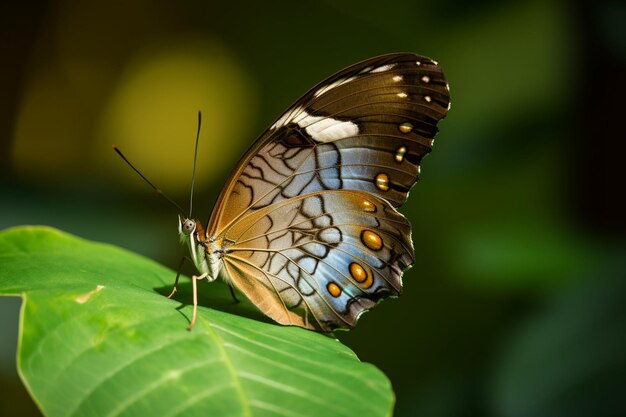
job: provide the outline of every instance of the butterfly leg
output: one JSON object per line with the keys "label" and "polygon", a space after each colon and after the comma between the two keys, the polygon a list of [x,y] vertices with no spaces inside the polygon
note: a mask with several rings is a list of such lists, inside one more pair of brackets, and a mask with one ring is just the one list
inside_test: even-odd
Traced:
{"label": "butterfly leg", "polygon": [[177,286],[179,281],[181,269],[186,257],[182,257],[178,267],[177,269],[177,273],[175,281],[173,288],[171,292],[167,297],[169,300],[177,291]]}
{"label": "butterfly leg", "polygon": [[177,291],[177,287],[180,275],[180,271],[179,271],[176,276],[175,282],[173,288],[171,292],[167,297],[168,299],[172,298],[172,297]]}
{"label": "butterfly leg", "polygon": [[231,296],[236,304],[240,303],[240,300],[237,298],[232,285],[229,285],[229,288]]}
{"label": "butterfly leg", "polygon": [[195,324],[196,317],[197,313],[197,281],[200,280],[207,278],[208,274],[206,273],[201,274],[203,275],[197,276],[192,276],[193,298],[193,309],[192,318],[187,328],[188,330],[192,330]]}

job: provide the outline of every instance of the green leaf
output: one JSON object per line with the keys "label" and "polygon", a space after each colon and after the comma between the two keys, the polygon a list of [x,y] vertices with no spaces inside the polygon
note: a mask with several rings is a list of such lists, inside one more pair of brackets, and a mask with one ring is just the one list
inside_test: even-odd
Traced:
{"label": "green leaf", "polygon": [[394,399],[389,380],[375,366],[360,362],[354,353],[335,339],[307,330],[262,322],[249,317],[259,315],[249,304],[235,305],[229,296],[227,287],[221,284],[201,285],[200,292],[210,294],[199,309],[196,327],[191,331],[186,330],[191,311],[189,291],[178,293],[178,301],[164,297],[176,273],[140,256],[110,245],[91,242],[46,227],[19,227],[0,232],[0,294],[23,296],[18,357],[19,372],[33,398],[46,416],[131,416],[148,415],[171,416],[387,416],[391,414]]}

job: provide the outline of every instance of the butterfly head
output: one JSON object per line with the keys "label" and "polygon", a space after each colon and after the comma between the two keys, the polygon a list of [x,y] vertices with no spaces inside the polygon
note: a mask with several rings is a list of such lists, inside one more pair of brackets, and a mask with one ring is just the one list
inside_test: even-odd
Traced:
{"label": "butterfly head", "polygon": [[179,223],[178,227],[181,240],[187,240],[195,232],[197,228],[196,223],[193,219],[186,218],[179,214]]}
{"label": "butterfly head", "polygon": [[206,238],[203,226],[198,220],[192,219],[179,215],[178,229],[181,242],[188,247],[193,262],[199,272],[208,274],[208,280],[212,281],[217,278],[221,265],[221,260],[216,250],[214,242]]}

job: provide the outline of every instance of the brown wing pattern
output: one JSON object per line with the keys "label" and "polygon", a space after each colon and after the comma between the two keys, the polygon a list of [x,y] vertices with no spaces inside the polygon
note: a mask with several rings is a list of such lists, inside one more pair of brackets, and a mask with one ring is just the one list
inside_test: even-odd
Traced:
{"label": "brown wing pattern", "polygon": [[211,235],[219,235],[241,216],[250,211],[305,193],[337,189],[363,190],[377,195],[398,207],[406,200],[409,189],[417,181],[421,159],[430,151],[437,128],[437,122],[446,115],[449,105],[449,95],[447,83],[439,66],[428,58],[414,54],[392,54],[371,59],[352,66],[329,78],[312,89],[285,112],[257,141],[242,159],[233,172],[215,207],[208,229]]}
{"label": "brown wing pattern", "polygon": [[387,202],[371,194],[358,191],[332,190],[298,196],[252,212],[243,217],[228,231],[222,243],[225,250],[224,261],[227,273],[234,284],[266,314],[278,322],[325,331],[340,327],[353,327],[362,311],[372,307],[382,298],[400,293],[402,286],[401,277],[403,269],[414,263],[409,222]]}
{"label": "brown wing pattern", "polygon": [[219,198],[208,225],[206,234],[220,246],[226,277],[265,313],[278,322],[324,331],[339,327],[352,328],[363,311],[372,307],[381,299],[402,292],[402,271],[414,263],[409,221],[395,210],[405,202],[409,191],[418,178],[421,160],[431,149],[438,122],[449,110],[449,91],[444,75],[436,62],[419,55],[404,53],[381,56],[354,65],[332,76],[312,89],[293,105],[257,140],[235,168]]}

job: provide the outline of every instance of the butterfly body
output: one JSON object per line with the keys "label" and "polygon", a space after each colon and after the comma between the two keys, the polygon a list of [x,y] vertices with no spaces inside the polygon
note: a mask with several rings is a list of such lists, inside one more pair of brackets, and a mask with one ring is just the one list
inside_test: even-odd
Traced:
{"label": "butterfly body", "polygon": [[215,241],[214,237],[208,238],[205,234],[202,224],[199,220],[186,218],[179,215],[179,236],[182,243],[188,247],[191,258],[197,270],[210,282],[217,279],[222,269],[222,263],[221,259],[223,251],[220,246]]}
{"label": "butterfly body", "polygon": [[309,91],[270,126],[250,148],[235,167],[219,197],[205,231],[199,221],[180,217],[179,234],[188,247],[194,263],[203,278],[213,281],[220,275],[246,295],[259,309],[279,323],[323,331],[353,327],[362,313],[384,298],[401,294],[403,270],[415,263],[410,222],[396,209],[405,202],[411,187],[417,180],[421,160],[431,149],[439,120],[445,116],[449,108],[449,90],[443,74],[436,62],[415,54],[401,53],[377,57],[354,65],[330,77]]}

